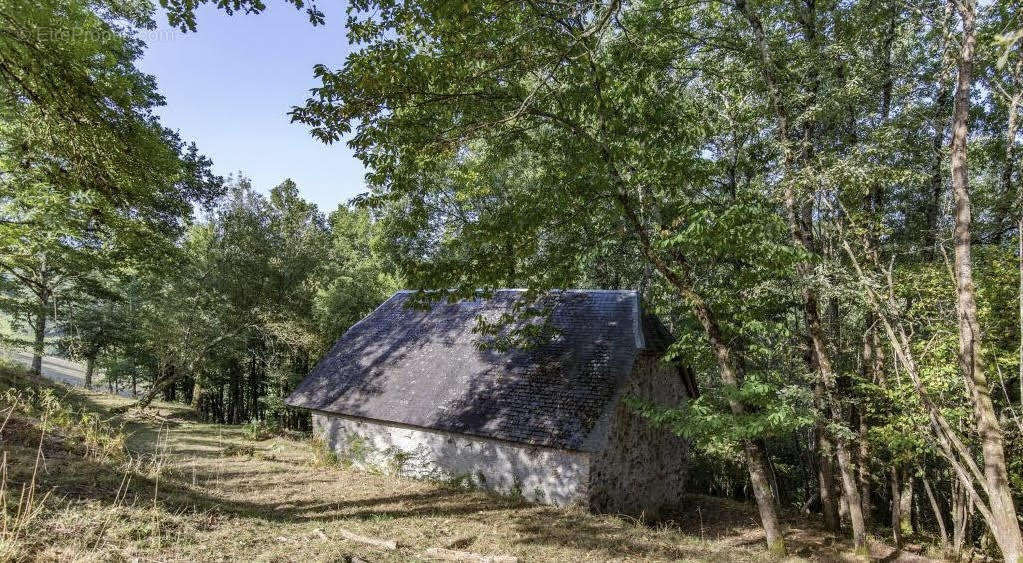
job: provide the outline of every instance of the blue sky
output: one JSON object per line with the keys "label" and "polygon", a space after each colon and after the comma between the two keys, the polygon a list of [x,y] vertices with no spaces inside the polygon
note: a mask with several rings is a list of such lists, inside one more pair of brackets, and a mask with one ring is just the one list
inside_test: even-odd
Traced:
{"label": "blue sky", "polygon": [[287,111],[307,98],[309,88],[317,84],[311,73],[316,62],[339,67],[350,50],[344,34],[345,6],[340,2],[322,6],[327,16],[326,26],[311,27],[304,13],[284,3],[272,3],[263,14],[230,16],[206,6],[198,11],[198,32],[185,34],[168,28],[164,14],[158,12],[159,30],[144,35],[149,47],[139,67],[156,78],[168,105],[158,110],[164,125],[179,130],[184,139],[197,141],[201,151],[213,159],[216,171],[224,175],[241,171],[263,192],[289,177],[296,181],[306,198],[328,211],[364,190],[363,168],[343,143],[328,146],[314,140],[303,126],[289,123]]}

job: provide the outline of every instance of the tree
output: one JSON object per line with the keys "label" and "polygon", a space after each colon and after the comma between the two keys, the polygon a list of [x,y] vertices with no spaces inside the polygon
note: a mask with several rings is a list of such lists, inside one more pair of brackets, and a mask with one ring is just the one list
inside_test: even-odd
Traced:
{"label": "tree", "polygon": [[308,427],[308,415],[288,410],[282,402],[319,356],[347,329],[393,293],[397,285],[384,259],[374,251],[377,225],[366,211],[342,205],[326,219],[316,206],[300,198],[298,186],[290,179],[271,189],[267,197],[255,191],[245,177],[236,178],[229,194],[206,219],[190,229],[182,245],[182,261],[171,272],[154,272],[143,295],[133,346],[119,352],[143,369],[152,384],[136,405],[143,409],[162,394],[166,400],[184,396],[205,419],[231,423],[254,422],[275,426]]}
{"label": "tree", "polygon": [[[317,67],[324,84],[292,117],[313,127],[313,135],[330,142],[358,127],[351,144],[371,169],[369,179],[378,192],[369,202],[394,207],[391,242],[405,251],[402,270],[414,287],[456,287],[465,292],[515,279],[537,290],[568,285],[578,273],[579,255],[600,241],[618,237],[635,246],[703,333],[746,459],[771,550],[785,552],[764,438],[777,426],[772,418],[743,401],[765,382],[760,378],[747,379],[748,348],[764,346],[742,338],[754,322],[741,315],[730,281],[748,282],[743,290],[786,276],[797,253],[783,241],[784,224],[763,209],[771,207],[752,186],[734,182],[715,183],[718,163],[701,157],[702,144],[722,117],[699,81],[675,78],[678,53],[693,54],[688,45],[643,38],[660,36],[657,19],[641,10],[622,12],[616,2],[592,12],[589,5],[477,5],[455,19],[443,2],[407,7],[385,1],[354,4],[350,40],[367,46],[338,71]],[[515,39],[525,33],[534,38],[527,45]],[[685,9],[679,17],[697,17]]]}
{"label": "tree", "polygon": [[55,294],[72,286],[97,286],[85,282],[116,263],[131,259],[152,261],[173,251],[174,241],[190,217],[193,203],[207,204],[221,192],[221,180],[210,172],[211,163],[193,145],[185,146],[176,133],[162,127],[151,111],[162,102],[153,79],[134,67],[143,47],[131,26],[152,25],[146,8],[131,2],[114,2],[100,6],[73,0],[57,0],[40,3],[13,2],[0,5],[0,96],[3,100],[0,121],[0,269],[20,285],[7,302],[9,311],[27,320],[34,332],[32,370],[39,373],[48,317],[55,308]]}
{"label": "tree", "polygon": [[976,4],[971,0],[952,0],[962,22],[962,45],[959,53],[952,141],[952,189],[955,206],[954,217],[954,259],[959,325],[959,351],[961,367],[971,395],[977,428],[982,444],[985,483],[990,511],[990,526],[1005,560],[1012,561],[1023,558],[1023,543],[1007,472],[1002,428],[990,396],[989,384],[985,375],[981,351],[981,329],[977,313],[976,291],[973,275],[971,224],[973,214],[970,198],[967,155],[967,139],[973,66],[976,46]]}
{"label": "tree", "polygon": [[[919,10],[875,3],[820,4],[815,2],[582,4],[534,2],[519,6],[477,2],[455,8],[442,2],[411,5],[368,0],[350,6],[350,41],[363,47],[339,69],[315,67],[323,85],[291,115],[325,143],[346,140],[370,169],[368,205],[382,215],[391,259],[414,288],[457,287],[464,292],[514,283],[539,290],[600,278],[638,287],[667,310],[689,310],[672,324],[701,332],[718,376],[711,383],[729,416],[702,404],[702,428],[742,428],[728,434],[741,444],[771,547],[781,547],[764,439],[804,427],[765,423],[784,400],[785,380],[804,393],[820,390],[817,407],[800,400],[796,413],[813,415],[824,445],[816,457],[821,468],[836,461],[856,545],[864,546],[871,497],[887,498],[897,511],[912,476],[928,433],[938,438],[940,456],[951,456],[949,491],[968,486],[955,472],[992,433],[957,434],[948,423],[959,404],[941,391],[969,382],[915,363],[912,386],[906,388],[891,372],[912,363],[929,344],[905,325],[922,292],[893,293],[914,276],[935,267],[951,218],[942,214],[952,70],[956,57],[946,56],[956,41],[952,7],[931,4]],[[595,270],[592,259],[609,248],[640,259],[646,267]],[[1012,111],[981,116],[988,138],[1006,138],[1009,155],[1016,137],[1002,119]],[[699,425],[683,410],[648,414],[703,439]],[[877,487],[870,466],[897,463],[888,488]],[[952,146],[966,142],[966,112],[959,111]],[[980,164],[1000,178],[1010,157]],[[832,488],[822,470],[816,494],[824,501]],[[928,318],[938,337],[951,316]],[[976,214],[994,229],[1004,213]],[[894,428],[912,429],[914,440],[902,440]],[[984,209],[998,209],[993,197]]]}
{"label": "tree", "polygon": [[130,304],[125,302],[125,297],[116,290],[117,285],[130,286],[130,280],[107,275],[106,283],[91,284],[87,287],[76,287],[64,304],[65,317],[60,321],[65,333],[59,342],[61,351],[69,357],[85,361],[84,387],[92,389],[98,359],[102,354],[110,352],[117,346],[123,343],[125,336],[130,334],[129,315]]}
{"label": "tree", "polygon": [[318,281],[313,302],[313,313],[317,322],[317,332],[322,338],[322,349],[326,349],[350,327],[388,298],[400,287],[390,267],[377,249],[380,229],[366,210],[341,204],[329,215],[330,241],[327,254],[322,257],[324,261],[323,272],[317,275]]}

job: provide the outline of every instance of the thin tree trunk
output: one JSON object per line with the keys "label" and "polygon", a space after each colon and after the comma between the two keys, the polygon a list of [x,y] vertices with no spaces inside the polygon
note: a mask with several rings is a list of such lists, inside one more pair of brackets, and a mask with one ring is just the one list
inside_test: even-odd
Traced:
{"label": "thin tree trunk", "polygon": [[873,506],[870,461],[870,451],[867,437],[869,430],[864,409],[862,407],[856,409],[856,419],[858,424],[857,474],[857,478],[860,494],[863,518],[865,525],[869,525],[872,519]]}
{"label": "thin tree trunk", "polygon": [[[760,59],[761,71],[767,85],[772,107],[775,113],[778,140],[783,148],[786,176],[782,178],[783,198],[793,242],[811,254],[815,251],[811,240],[812,234],[803,223],[809,213],[809,209],[799,210],[790,176],[794,163],[794,157],[789,147],[789,114],[781,95],[763,26],[758,16],[750,9],[745,0],[736,0],[736,8],[746,18],[753,32]],[[836,395],[836,380],[830,357],[826,349],[820,318],[817,296],[812,287],[806,287],[803,292],[804,313],[816,365],[824,385],[824,394],[833,424],[841,424],[844,419],[841,403]],[[866,545],[866,532],[862,511],[862,504],[857,486],[850,445],[842,433],[835,434],[836,454],[843,494],[848,498],[854,545],[857,551],[862,551]],[[809,272],[808,265],[803,263],[797,270],[808,277]],[[809,33],[816,33],[812,22],[806,25]],[[813,18],[812,9],[807,18]]]}
{"label": "thin tree trunk", "polygon": [[1016,154],[1016,145],[1015,140],[1018,133],[1019,125],[1017,115],[1020,99],[1019,94],[1011,99],[1008,110],[1009,113],[1006,134],[1006,146],[1001,179],[1003,193],[1006,198],[1010,197],[1013,190],[1013,173],[1015,168]]}
{"label": "thin tree trunk", "polygon": [[91,355],[86,358],[86,367],[84,379],[84,385],[86,389],[92,389],[96,358],[95,355]]}
{"label": "thin tree trunk", "polygon": [[[1017,150],[1016,139],[1019,127],[1018,113],[1021,101],[1023,97],[1023,92],[1014,92],[1008,99],[1008,119],[1006,133],[1006,146],[1001,177],[1002,188],[1005,199],[1010,198],[1014,189],[1013,182],[1013,174],[1016,168]],[[1014,72],[1016,81],[1022,78],[1021,71],[1023,67],[1023,57],[1015,66]],[[1017,206],[1023,205],[1023,201],[1017,196]],[[1004,218],[1000,216],[998,222],[999,226],[1003,225]]]}
{"label": "thin tree trunk", "polygon": [[959,13],[963,27],[963,39],[960,54],[955,99],[952,144],[952,189],[955,206],[954,261],[957,292],[957,311],[959,319],[960,362],[972,400],[977,430],[980,437],[984,461],[984,475],[991,517],[992,532],[1005,560],[1016,562],[1023,556],[1023,542],[1007,474],[1002,431],[990,395],[981,355],[981,330],[977,316],[976,293],[972,274],[971,229],[972,213],[968,178],[967,141],[973,61],[976,42],[975,18],[977,9],[974,0],[953,0]]}
{"label": "thin tree trunk", "polygon": [[914,491],[912,474],[906,469],[899,478],[902,486],[899,499],[899,516],[900,514],[899,526],[903,533],[911,533],[915,532],[912,520],[913,503]]}
{"label": "thin tree trunk", "polygon": [[[1017,226],[1019,283],[1019,317],[1020,335],[1018,377],[1021,413],[1023,415],[1023,182],[1017,185],[1016,206],[1019,214]],[[1012,99],[1007,137],[1006,161],[1003,172],[1003,185],[1007,195],[1012,186],[1012,172],[1015,166],[1015,142],[1017,131],[1017,108],[1020,102],[1019,94]],[[1017,70],[1023,61],[1023,57],[1017,64]]]}
{"label": "thin tree trunk", "polygon": [[[869,415],[864,404],[860,404],[855,409],[858,437],[857,441],[858,447],[857,474],[860,491],[863,516],[865,525],[869,525],[873,514],[872,482],[870,448],[868,437],[869,431]],[[869,310],[866,317],[866,329],[863,339],[862,376],[865,381],[876,384],[884,380],[884,358],[873,313]]]}
{"label": "thin tree trunk", "polygon": [[222,382],[218,387],[217,406],[217,413],[218,421],[222,423],[226,422],[225,392],[225,386]]}
{"label": "thin tree trunk", "polygon": [[964,486],[953,480],[952,497],[952,521],[953,525],[952,552],[954,559],[961,560],[965,547],[970,539],[971,519],[973,511],[972,502]]}
{"label": "thin tree trunk", "polygon": [[825,529],[834,533],[840,532],[841,526],[839,515],[839,507],[838,500],[835,496],[833,461],[833,448],[826,435],[826,429],[819,423],[815,430],[815,435],[817,442],[818,466],[818,484],[821,508]]}
{"label": "thin tree trunk", "polygon": [[941,22],[945,29],[940,46],[941,60],[935,83],[935,104],[933,108],[932,123],[933,132],[932,143],[932,161],[929,198],[926,209],[926,226],[923,243],[926,257],[930,260],[934,260],[937,246],[938,226],[944,182],[942,166],[945,158],[945,137],[948,120],[948,107],[951,100],[951,92],[947,84],[950,78],[953,65],[949,47],[952,43],[954,31],[952,22],[954,15],[954,10],[951,2],[946,2]]}
{"label": "thin tree trunk", "polygon": [[944,517],[943,512],[928,480],[926,474],[921,474],[921,481],[926,494],[935,519],[938,525],[942,549],[943,551],[948,549],[949,542],[949,538]]}
{"label": "thin tree trunk", "polygon": [[911,491],[910,502],[911,500],[910,523],[912,533],[918,537],[921,533],[921,517],[922,513],[921,504],[921,496],[918,487],[911,487]]}
{"label": "thin tree trunk", "polygon": [[890,469],[889,475],[890,491],[891,500],[890,505],[890,511],[891,517],[890,521],[896,550],[901,550],[903,545],[903,538],[901,524],[902,520],[901,509],[901,492],[902,488],[900,480],[900,473],[898,467],[894,466]]}
{"label": "thin tree trunk", "polygon": [[243,408],[240,378],[241,367],[237,365],[237,362],[233,362],[231,373],[230,397],[231,407],[231,416],[230,423],[234,424],[238,424],[242,418],[241,409]]}
{"label": "thin tree trunk", "polygon": [[33,353],[30,371],[35,375],[41,375],[42,361],[45,351],[45,337],[49,303],[46,297],[42,295],[39,299],[34,321],[32,325],[34,330]]}
{"label": "thin tree trunk", "polygon": [[197,410],[201,408],[203,404],[203,398],[204,390],[199,381],[197,377],[194,380],[192,392],[192,407]]}
{"label": "thin tree trunk", "polygon": [[165,378],[170,382],[163,387],[164,401],[171,402],[176,401],[176,388],[175,383],[180,374],[179,374],[175,364],[172,363],[167,366]]}
{"label": "thin tree trunk", "polygon": [[[840,505],[834,480],[834,447],[824,421],[819,419],[814,429],[814,434],[816,442],[818,485],[821,509],[825,529],[836,534],[841,531]],[[822,382],[818,380],[814,386],[814,400],[815,408],[820,412],[826,412],[827,407],[824,397],[825,392]],[[808,355],[806,360],[809,365],[814,365],[813,355],[809,350],[811,346],[808,345]]]}
{"label": "thin tree trunk", "polygon": [[937,242],[938,224],[941,206],[941,195],[943,191],[944,181],[942,165],[944,159],[945,119],[944,109],[949,102],[949,90],[939,83],[939,92],[936,98],[935,111],[933,122],[934,131],[932,141],[933,159],[929,183],[930,191],[926,209],[926,226],[923,245],[928,257],[933,259]]}
{"label": "thin tree trunk", "polygon": [[[693,288],[684,270],[680,273],[666,263],[654,250],[649,237],[626,192],[622,190],[616,194],[619,203],[640,242],[641,249],[647,259],[681,295],[686,301],[692,313],[697,319],[707,338],[716,361],[721,381],[726,386],[737,388],[741,387],[744,376],[741,360],[734,354],[729,342],[725,339],[713,310]],[[743,447],[747,467],[762,523],[769,552],[777,556],[787,555],[783,530],[778,513],[778,503],[771,485],[767,451],[763,443],[755,440],[744,440]],[[730,411],[738,418],[747,415],[745,405],[736,398],[730,398],[728,402]],[[617,174],[608,154],[604,154],[612,174],[620,186],[624,187],[624,183]],[[678,259],[680,263],[685,263],[684,259]]]}

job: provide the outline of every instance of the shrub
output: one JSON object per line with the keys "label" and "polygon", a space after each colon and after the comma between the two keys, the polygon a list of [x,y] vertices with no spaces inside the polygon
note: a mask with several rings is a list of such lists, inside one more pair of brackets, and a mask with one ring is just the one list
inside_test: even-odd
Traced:
{"label": "shrub", "polygon": [[335,468],[340,467],[341,463],[337,454],[325,441],[319,438],[312,438],[310,443],[313,454],[313,465],[317,467],[322,467]]}
{"label": "shrub", "polygon": [[281,434],[283,430],[279,422],[275,420],[261,419],[263,420],[252,420],[243,426],[243,430],[246,437],[254,441],[260,441],[268,439]]}

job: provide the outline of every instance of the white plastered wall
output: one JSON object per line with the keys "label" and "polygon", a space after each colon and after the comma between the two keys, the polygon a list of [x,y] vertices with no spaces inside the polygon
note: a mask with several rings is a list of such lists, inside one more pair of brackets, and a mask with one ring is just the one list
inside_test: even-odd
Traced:
{"label": "white plastered wall", "polygon": [[403,476],[457,482],[502,494],[521,495],[530,501],[556,505],[586,504],[589,479],[589,454],[581,452],[534,447],[503,441],[323,413],[313,413],[313,431],[344,461],[362,469],[376,469]]}

